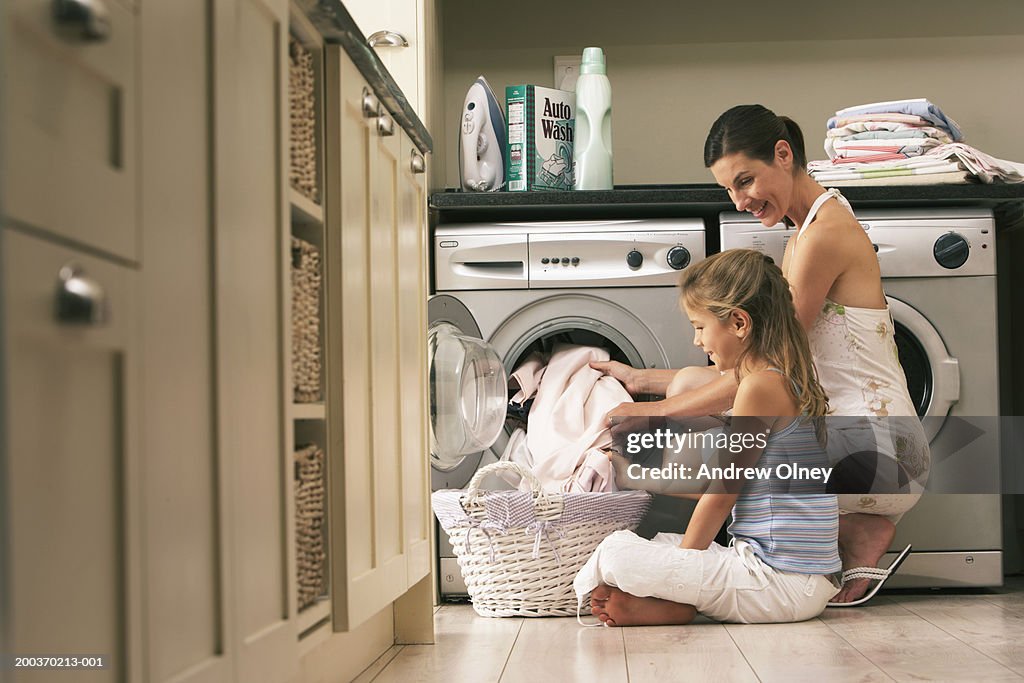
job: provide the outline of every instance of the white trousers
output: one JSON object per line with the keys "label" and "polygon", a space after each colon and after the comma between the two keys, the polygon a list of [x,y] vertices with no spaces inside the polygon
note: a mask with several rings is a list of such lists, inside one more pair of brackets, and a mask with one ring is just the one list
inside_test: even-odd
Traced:
{"label": "white trousers", "polygon": [[683,535],[661,533],[651,540],[646,540],[629,531],[618,531],[604,539],[576,576],[573,586],[580,601],[600,584],[611,585],[638,597],[654,597],[694,606],[699,613],[718,621],[737,623],[774,623],[803,621],[819,615],[839,589],[828,576],[791,573],[774,569],[759,559],[747,542],[737,541],[729,548],[714,543],[704,551],[679,548]]}

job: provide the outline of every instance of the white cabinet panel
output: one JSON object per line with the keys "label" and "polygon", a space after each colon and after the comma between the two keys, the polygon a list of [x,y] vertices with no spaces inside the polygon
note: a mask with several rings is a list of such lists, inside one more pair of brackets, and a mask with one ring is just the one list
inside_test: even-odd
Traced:
{"label": "white cabinet panel", "polygon": [[[138,400],[137,338],[134,330],[137,272],[6,228],[2,237],[5,347],[8,466],[6,474],[9,499],[10,635],[14,654],[77,653],[107,656],[109,668],[75,674],[77,681],[117,681],[139,678],[138,565],[134,560],[139,541],[138,460],[137,438]],[[58,272],[72,263],[81,268],[81,274],[101,287],[108,320],[91,324],[59,323],[55,315]],[[53,670],[22,671],[19,681],[52,681]]]}
{"label": "white cabinet panel", "polygon": [[85,43],[72,32],[59,31],[53,19],[53,3],[45,0],[14,0],[6,10],[8,25],[2,46],[7,77],[3,92],[10,129],[18,133],[7,136],[8,174],[5,213],[18,222],[131,261],[138,260],[136,105],[136,16],[119,3],[107,2],[110,27],[107,39]]}
{"label": "white cabinet panel", "polygon": [[288,6],[281,0],[226,0],[214,3],[215,125],[215,258],[218,449],[225,504],[229,582],[232,592],[229,648],[235,651],[238,681],[283,680],[297,672],[293,604],[293,573],[290,569],[292,527],[288,513],[291,461],[284,443],[283,356],[289,350],[282,338],[281,270],[283,261],[281,236],[287,214],[282,174],[287,157],[284,100]]}
{"label": "white cabinet panel", "polygon": [[426,216],[425,161],[404,131],[399,133],[400,139],[397,200],[397,242],[395,251],[398,264],[398,327],[399,359],[398,369],[401,382],[400,400],[402,496],[404,505],[404,540],[407,556],[407,582],[410,586],[429,573],[431,565],[430,542],[429,465],[426,421],[429,409],[426,381],[426,351],[427,233]]}
{"label": "white cabinet panel", "polygon": [[406,39],[408,45],[403,47],[379,44],[374,50],[414,110],[420,117],[424,116],[422,84],[424,63],[424,0],[351,0],[344,5],[367,39],[377,32],[386,31],[397,33]]}
{"label": "white cabinet panel", "polygon": [[329,49],[327,62],[328,114],[327,149],[327,257],[329,358],[339,358],[328,380],[328,402],[333,435],[340,435],[331,446],[332,585],[335,628],[353,629],[401,595],[429,571],[429,505],[427,499],[425,352],[426,259],[426,199],[422,175],[410,172],[411,141],[376,103],[353,63],[337,49]]}

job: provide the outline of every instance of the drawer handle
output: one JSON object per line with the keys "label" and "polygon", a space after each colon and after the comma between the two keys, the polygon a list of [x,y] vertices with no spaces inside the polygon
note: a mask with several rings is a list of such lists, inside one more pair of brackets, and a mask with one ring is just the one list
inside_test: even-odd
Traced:
{"label": "drawer handle", "polygon": [[381,30],[370,35],[367,39],[367,44],[371,47],[408,47],[410,42],[401,34],[393,31],[385,30]]}
{"label": "drawer handle", "polygon": [[381,107],[378,112],[377,119],[377,129],[379,134],[383,137],[391,136],[394,135],[394,121]]}
{"label": "drawer handle", "polygon": [[372,119],[378,116],[380,112],[378,110],[379,104],[374,95],[370,92],[369,88],[364,86],[362,92],[362,110],[364,118]]}
{"label": "drawer handle", "polygon": [[87,42],[104,42],[109,38],[111,29],[108,11],[103,0],[53,0],[53,18],[58,27],[67,31],[69,37]]}
{"label": "drawer handle", "polygon": [[107,298],[103,287],[95,280],[86,276],[82,268],[75,263],[68,263],[60,269],[56,305],[56,317],[60,323],[75,325],[95,325],[107,322],[109,315]]}
{"label": "drawer handle", "polygon": [[416,174],[425,173],[425,158],[415,149],[411,149],[411,155],[410,166],[412,173]]}

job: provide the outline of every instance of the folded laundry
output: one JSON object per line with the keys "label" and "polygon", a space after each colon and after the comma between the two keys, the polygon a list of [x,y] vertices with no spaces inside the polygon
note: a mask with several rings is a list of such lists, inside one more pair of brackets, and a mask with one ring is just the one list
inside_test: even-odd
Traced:
{"label": "folded laundry", "polygon": [[822,181],[896,176],[921,175],[966,171],[985,183],[1001,182],[1012,183],[1024,182],[1024,164],[995,158],[963,143],[952,143],[936,147],[921,155],[903,159],[886,160],[869,163],[846,160],[845,164],[831,161],[813,161],[808,164],[808,171],[815,180]]}
{"label": "folded laundry", "polygon": [[[858,105],[837,111],[835,117],[829,119],[827,127],[832,128],[843,125],[842,121],[859,117],[866,116],[875,120],[885,120],[881,116],[891,117],[900,115],[917,117],[949,132],[955,142],[964,139],[957,123],[952,119],[944,114],[940,108],[926,99],[922,98],[916,98]],[[891,118],[887,120],[899,120]]]}
{"label": "folded laundry", "polygon": [[921,175],[907,175],[863,177],[840,179],[829,179],[815,178],[819,183],[827,187],[872,186],[911,185],[969,184],[977,181],[975,177],[963,170]]}
{"label": "folded laundry", "polygon": [[1024,164],[996,158],[962,142],[963,134],[958,124],[928,99],[918,98],[866,104],[840,109],[828,120],[824,148],[830,160],[808,162],[807,169],[812,178],[825,185],[874,184],[943,184],[977,182],[1024,183]]}

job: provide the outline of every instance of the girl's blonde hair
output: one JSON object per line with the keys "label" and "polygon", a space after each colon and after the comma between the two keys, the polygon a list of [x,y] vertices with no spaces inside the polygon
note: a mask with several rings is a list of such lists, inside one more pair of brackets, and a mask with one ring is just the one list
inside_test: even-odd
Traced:
{"label": "girl's blonde hair", "polygon": [[684,270],[680,281],[681,299],[690,309],[706,309],[720,321],[725,321],[733,310],[743,310],[750,316],[752,323],[747,345],[738,358],[736,372],[739,380],[739,369],[748,357],[763,359],[793,381],[786,385],[802,414],[812,417],[824,416],[828,411],[828,399],[818,380],[805,331],[797,318],[789,286],[780,269],[770,258],[757,251],[746,249],[729,249]]}

